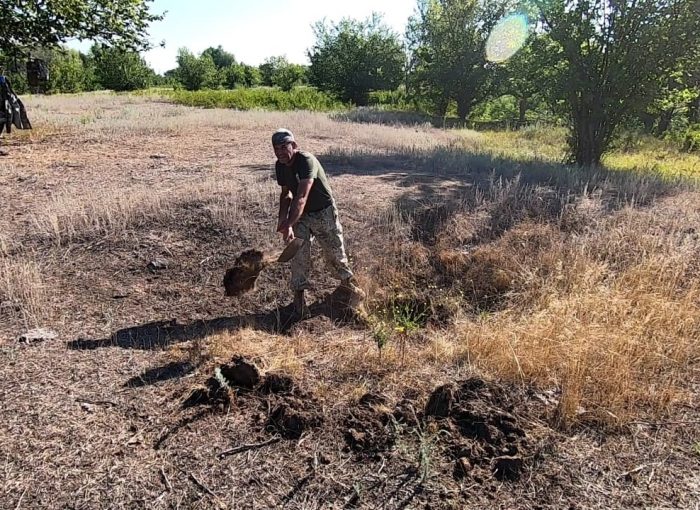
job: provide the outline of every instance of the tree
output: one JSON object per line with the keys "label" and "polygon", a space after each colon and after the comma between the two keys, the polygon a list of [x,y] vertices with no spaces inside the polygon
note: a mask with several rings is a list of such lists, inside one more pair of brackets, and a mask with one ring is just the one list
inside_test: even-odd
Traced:
{"label": "tree", "polygon": [[134,49],[141,49],[149,46],[147,39],[147,28],[151,22],[159,20],[164,16],[149,13],[149,5],[152,0],[81,0],[59,1],[24,0],[4,0],[0,5],[0,52],[12,56],[24,55],[34,48],[42,48],[54,47],[69,39],[90,39],[110,45]]}
{"label": "tree", "polygon": [[262,76],[260,71],[257,67],[245,64],[242,64],[244,71],[245,79],[244,86],[249,87],[255,87],[261,85],[262,81]]}
{"label": "tree", "polygon": [[262,83],[265,86],[277,86],[287,91],[292,89],[296,85],[304,84],[306,80],[306,69],[302,65],[290,63],[285,56],[269,57],[264,63],[259,66]]}
{"label": "tree", "polygon": [[558,99],[557,93],[549,86],[561,71],[561,66],[556,57],[556,44],[545,34],[539,34],[530,38],[526,45],[513,55],[505,64],[503,70],[505,74],[500,84],[500,91],[516,98],[518,109],[518,121],[521,126],[526,120],[526,113],[533,105],[533,101],[544,102],[550,105],[550,110],[555,111]]}
{"label": "tree", "polygon": [[291,64],[280,68],[273,76],[272,81],[273,85],[280,87],[283,91],[290,91],[294,86],[303,84],[306,79],[306,70],[304,66],[297,64]]}
{"label": "tree", "polygon": [[147,65],[145,61],[137,52],[99,45],[94,45],[91,49],[91,58],[94,68],[95,79],[103,88],[118,91],[123,91],[143,89],[151,86],[155,75],[154,71]]}
{"label": "tree", "polygon": [[178,52],[177,60],[178,66],[176,73],[178,79],[185,89],[193,91],[205,88],[215,88],[219,86],[219,78],[216,67],[212,58],[210,55],[204,55],[197,57],[186,48],[181,48]]}
{"label": "tree", "polygon": [[456,101],[459,119],[465,120],[474,105],[483,100],[493,89],[494,66],[486,61],[485,48],[489,33],[506,12],[511,0],[419,0],[416,15],[409,20],[407,35],[411,52],[410,74],[413,93],[432,102],[439,115],[444,115],[450,99]]}
{"label": "tree", "polygon": [[533,0],[541,11],[544,27],[559,47],[559,56],[565,67],[556,85],[561,96],[566,102],[570,124],[569,144],[572,162],[587,166],[600,164],[602,156],[609,146],[615,131],[625,117],[637,110],[656,94],[664,76],[668,77],[687,48],[697,45],[700,25],[696,0]]}
{"label": "tree", "polygon": [[327,24],[323,20],[314,25],[315,44],[308,52],[311,65],[309,69],[309,79],[311,83],[321,89],[337,95],[344,101],[350,101],[357,105],[367,105],[369,92],[373,90],[394,90],[404,79],[405,59],[404,49],[399,37],[386,26],[379,15],[375,14],[363,21],[346,18],[335,24]]}
{"label": "tree", "polygon": [[71,49],[69,50],[61,49],[59,50],[53,50],[48,58],[50,80],[47,87],[50,92],[70,93],[76,93],[84,90],[85,80],[85,69],[79,52]]}
{"label": "tree", "polygon": [[225,51],[220,44],[217,48],[211,47],[207,48],[202,52],[201,56],[207,56],[207,55],[211,57],[217,69],[221,70],[227,68],[236,63],[236,60],[234,55]]}

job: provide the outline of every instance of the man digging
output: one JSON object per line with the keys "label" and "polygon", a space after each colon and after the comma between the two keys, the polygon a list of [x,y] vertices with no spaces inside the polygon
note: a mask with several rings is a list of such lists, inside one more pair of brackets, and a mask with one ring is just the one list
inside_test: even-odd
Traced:
{"label": "man digging", "polygon": [[313,154],[299,149],[292,132],[286,129],[279,129],[271,136],[276,159],[276,180],[282,188],[280,197],[279,218],[277,230],[288,244],[297,237],[306,240],[291,262],[291,287],[294,292],[294,314],[300,318],[308,317],[309,312],[305,302],[304,291],[310,287],[308,278],[311,267],[311,243],[314,238],[318,241],[327,264],[341,282],[339,289],[347,296],[347,306],[355,306],[364,296],[363,291],[356,285],[346,254],[338,212],[326,174],[320,163]]}

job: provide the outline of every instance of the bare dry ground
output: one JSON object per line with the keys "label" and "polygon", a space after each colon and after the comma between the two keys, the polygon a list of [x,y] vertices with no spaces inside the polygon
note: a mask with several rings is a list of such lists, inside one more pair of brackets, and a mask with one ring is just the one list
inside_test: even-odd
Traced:
{"label": "bare dry ground", "polygon": [[[700,194],[692,184],[633,173],[568,170],[546,159],[519,158],[476,133],[343,122],[323,114],[202,111],[137,97],[91,94],[26,100],[35,130],[1,140],[10,155],[0,159],[0,422],[1,508],[700,508],[700,419],[698,395],[700,323]],[[339,313],[332,293],[335,285],[319,264],[314,269],[312,319],[290,322],[286,266],[265,269],[254,292],[234,300],[223,297],[222,275],[243,249],[279,249],[274,231],[277,198],[269,136],[280,125],[293,129],[304,148],[317,154],[331,176],[353,265],[369,298],[357,317]],[[54,330],[58,338],[26,343],[17,339],[35,326]]]}

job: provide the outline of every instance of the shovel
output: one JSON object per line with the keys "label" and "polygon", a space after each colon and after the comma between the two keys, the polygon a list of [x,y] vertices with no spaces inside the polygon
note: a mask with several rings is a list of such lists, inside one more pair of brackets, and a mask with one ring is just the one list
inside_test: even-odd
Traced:
{"label": "shovel", "polygon": [[282,251],[275,254],[266,254],[257,250],[248,250],[242,253],[236,260],[234,267],[226,271],[223,283],[226,296],[237,296],[254,289],[257,278],[262,270],[274,264],[288,262],[295,256],[304,243],[304,239],[296,238],[287,245]]}
{"label": "shovel", "polygon": [[273,260],[268,261],[268,265],[275,263],[284,263],[289,261],[294,258],[294,257],[303,245],[305,240],[301,238],[296,238],[288,243],[286,247],[282,251],[276,258],[274,261],[274,255],[272,258]]}

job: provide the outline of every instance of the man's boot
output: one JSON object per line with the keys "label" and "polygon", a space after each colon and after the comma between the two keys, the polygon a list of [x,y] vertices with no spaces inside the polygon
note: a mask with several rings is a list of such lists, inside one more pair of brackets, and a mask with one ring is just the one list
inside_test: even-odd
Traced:
{"label": "man's boot", "polygon": [[294,292],[294,312],[297,317],[301,319],[305,318],[309,316],[309,310],[306,304],[305,299],[304,290],[298,290]]}
{"label": "man's boot", "polygon": [[352,277],[341,280],[340,289],[342,291],[346,307],[354,309],[357,308],[366,296],[365,292],[358,286],[354,277]]}

